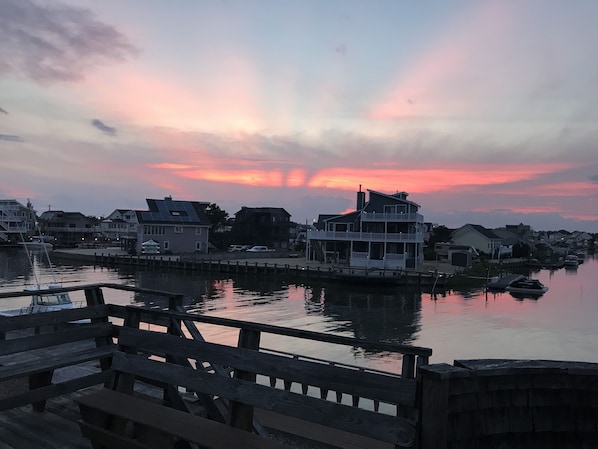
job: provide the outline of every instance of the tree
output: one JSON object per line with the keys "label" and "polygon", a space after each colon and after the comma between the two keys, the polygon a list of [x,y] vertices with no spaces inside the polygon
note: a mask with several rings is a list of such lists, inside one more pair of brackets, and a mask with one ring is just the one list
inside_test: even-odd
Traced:
{"label": "tree", "polygon": [[229,216],[227,212],[223,210],[215,203],[211,203],[206,207],[205,212],[207,217],[211,224],[213,229],[221,227],[224,227],[227,223]]}

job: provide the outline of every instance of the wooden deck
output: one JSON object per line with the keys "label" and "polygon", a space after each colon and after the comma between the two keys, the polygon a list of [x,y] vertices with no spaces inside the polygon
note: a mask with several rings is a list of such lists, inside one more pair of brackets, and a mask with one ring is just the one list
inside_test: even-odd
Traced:
{"label": "wooden deck", "polygon": [[[49,400],[43,413],[34,412],[30,405],[0,412],[0,449],[93,449],[89,439],[83,437],[77,421],[81,418],[75,399],[103,387],[97,386]],[[323,426],[320,430],[317,424],[312,424],[267,412],[260,411],[258,415],[264,426],[268,428],[276,438],[300,449],[323,449],[327,447],[306,439],[316,431],[324,431]],[[325,427],[328,441],[337,441],[340,446],[349,449],[368,447],[370,449],[393,449],[393,445],[375,441]],[[290,425],[295,435],[291,436],[285,431]],[[300,438],[302,434],[305,439]]]}
{"label": "wooden deck", "polygon": [[16,408],[0,412],[0,449],[92,449],[91,441],[82,436],[77,421],[80,417],[79,411],[74,398],[99,387],[93,387],[89,389],[80,391],[64,396],[57,397],[47,402],[45,411],[41,413],[33,411],[31,405]]}

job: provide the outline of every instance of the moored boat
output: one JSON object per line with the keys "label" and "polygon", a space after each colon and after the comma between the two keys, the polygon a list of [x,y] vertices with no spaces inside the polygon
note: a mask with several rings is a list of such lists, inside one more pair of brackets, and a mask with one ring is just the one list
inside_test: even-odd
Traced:
{"label": "moored boat", "polygon": [[529,295],[538,296],[542,295],[548,291],[548,287],[544,286],[538,279],[533,279],[523,278],[525,279],[520,279],[513,282],[506,287],[506,290],[512,293],[523,294]]}
{"label": "moored boat", "polygon": [[47,241],[41,236],[37,236],[30,239],[32,240],[19,242],[19,244],[23,246],[29,250],[46,250],[51,251],[53,248],[53,244]]}
{"label": "moored boat", "polygon": [[564,265],[570,267],[574,267],[578,266],[579,262],[578,256],[573,254],[569,254],[571,255],[567,255],[564,260]]}
{"label": "moored boat", "polygon": [[31,292],[31,301],[29,306],[15,309],[0,310],[0,315],[5,316],[13,316],[26,314],[39,313],[75,308],[75,306],[71,300],[68,292],[53,292],[53,290],[62,288],[60,284],[50,284],[46,285],[39,285],[32,287],[28,287],[24,289],[27,292]]}

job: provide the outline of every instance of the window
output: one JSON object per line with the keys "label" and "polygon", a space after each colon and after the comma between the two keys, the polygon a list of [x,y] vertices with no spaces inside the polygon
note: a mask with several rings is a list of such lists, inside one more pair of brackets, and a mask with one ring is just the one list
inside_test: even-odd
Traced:
{"label": "window", "polygon": [[164,226],[154,226],[146,225],[148,226],[144,226],[144,234],[147,235],[163,235],[165,234],[165,230]]}
{"label": "window", "polygon": [[181,226],[175,226],[174,229],[174,233],[183,233],[183,227]]}
{"label": "window", "polygon": [[197,241],[195,247],[196,251],[201,251],[202,249],[202,242]]}
{"label": "window", "polygon": [[169,241],[164,241],[163,244],[164,250],[167,251],[169,250]]}

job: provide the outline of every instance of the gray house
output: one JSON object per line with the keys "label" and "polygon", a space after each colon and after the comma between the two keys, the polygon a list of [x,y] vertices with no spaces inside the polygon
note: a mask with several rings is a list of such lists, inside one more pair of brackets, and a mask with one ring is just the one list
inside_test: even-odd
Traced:
{"label": "gray house", "polygon": [[324,215],[320,216],[315,230],[307,232],[307,248],[306,257],[310,260],[334,261],[354,267],[395,269],[418,268],[423,264],[424,218],[418,213],[419,205],[407,199],[408,193],[386,194],[369,190],[369,201],[365,202],[365,193],[360,190],[357,194],[356,211],[341,215]]}
{"label": "gray house", "polygon": [[193,201],[178,201],[169,196],[162,200],[154,199],[146,199],[149,211],[136,211],[138,223],[136,249],[138,254],[142,252],[142,244],[147,241],[152,240],[159,244],[161,253],[167,252],[176,254],[196,252],[207,253],[210,223],[204,211],[210,203]]}
{"label": "gray house", "polygon": [[503,239],[492,230],[486,228],[480,225],[472,224],[467,224],[452,232],[451,236],[453,244],[464,245],[472,247],[479,251],[487,254],[494,258],[499,258],[502,251]]}

